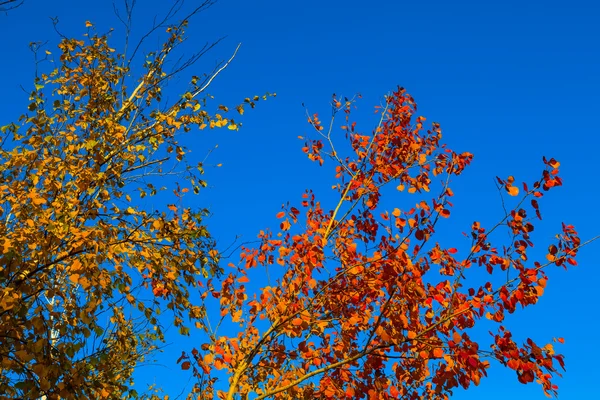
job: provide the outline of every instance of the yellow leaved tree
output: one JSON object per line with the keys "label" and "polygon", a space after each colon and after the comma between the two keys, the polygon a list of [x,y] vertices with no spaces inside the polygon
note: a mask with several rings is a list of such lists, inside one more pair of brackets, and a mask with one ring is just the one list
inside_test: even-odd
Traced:
{"label": "yellow leaved tree", "polygon": [[[194,129],[225,127],[236,130],[238,125],[225,115],[228,109],[220,105],[221,115],[206,112],[203,92],[231,60],[220,64],[212,73],[192,78],[189,90],[171,103],[162,98],[162,90],[169,79],[203,55],[210,46],[169,72],[164,64],[182,42],[187,19],[166,28],[169,37],[158,50],[145,56],[142,73],[134,75],[131,58],[109,47],[109,35],[97,34],[91,22],[83,40],[62,37],[54,70],[36,77],[27,112],[15,122],[0,127],[0,393],[9,398],[113,398],[138,397],[132,386],[132,370],[164,341],[159,312],[168,308],[170,321],[184,335],[194,324],[200,327],[204,311],[201,305],[191,303],[199,277],[218,273],[218,256],[202,221],[206,213],[183,207],[178,200],[187,190],[199,191],[205,184],[201,179],[202,165],[191,165],[186,149],[178,143],[177,133]],[[162,190],[154,184],[166,174],[187,185],[176,185],[173,205],[159,196],[147,201]],[[212,1],[204,1],[188,17],[210,6]],[[241,114],[245,103],[253,108],[256,97],[235,107]]]}

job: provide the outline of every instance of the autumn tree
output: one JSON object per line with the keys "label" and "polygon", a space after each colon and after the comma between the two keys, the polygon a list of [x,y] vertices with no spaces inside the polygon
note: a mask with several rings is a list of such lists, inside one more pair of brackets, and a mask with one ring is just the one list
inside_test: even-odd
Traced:
{"label": "autumn tree", "polygon": [[[371,133],[364,133],[351,118],[355,100],[332,97],[333,119],[324,124],[315,113],[308,118],[317,138],[307,140],[303,150],[310,160],[335,168],[335,188],[340,201],[328,208],[311,189],[306,191],[298,205],[286,204],[276,217],[282,219],[278,231],[260,231],[260,247],[243,247],[240,261],[221,279],[207,279],[207,302],[214,298],[219,312],[203,326],[213,327],[204,343],[180,356],[178,362],[198,379],[190,397],[201,399],[308,399],[334,398],[403,399],[447,399],[454,388],[480,384],[493,362],[514,370],[521,383],[538,382],[546,395],[558,393],[553,379],[564,369],[563,356],[554,351],[554,343],[517,342],[505,322],[505,315],[535,304],[543,293],[547,283],[546,271],[551,265],[563,268],[576,264],[575,257],[582,244],[573,226],[564,224],[555,243],[549,244],[546,260],[529,260],[535,221],[542,218],[539,203],[549,190],[562,185],[558,160],[543,158],[543,171],[537,180],[520,184],[512,176],[496,179],[507,206],[505,215],[492,227],[474,221],[465,234],[465,248],[443,247],[436,233],[439,224],[451,217],[454,194],[451,183],[471,164],[472,154],[455,152],[443,145],[440,125],[433,123],[426,129],[424,117],[415,117],[416,103],[401,87],[386,97],[383,106],[377,108],[381,120]],[[473,332],[487,319],[496,323],[489,342],[474,339]],[[509,240],[499,242],[493,232],[507,231]],[[276,280],[264,287],[264,268]],[[337,134],[335,119],[343,116],[342,134]],[[338,138],[346,136],[346,147]]]}
{"label": "autumn tree", "polygon": [[[170,101],[163,99],[164,87],[171,78],[192,65],[213,46],[208,45],[187,59],[180,57],[172,70],[165,65],[183,41],[188,19],[214,3],[205,0],[179,23],[168,23],[183,2],[177,1],[166,19],[157,22],[150,33],[166,31],[166,41],[155,51],[141,56],[143,44],[129,43],[129,53],[110,47],[110,34],[99,34],[91,23],[86,21],[87,33],[81,38],[62,37],[57,51],[32,44],[39,59],[54,60],[55,69],[37,75],[29,97],[28,111],[14,122],[0,127],[0,393],[7,398],[49,399],[120,398],[139,396],[133,388],[132,371],[164,341],[163,322],[175,325],[183,335],[202,322],[205,312],[200,302],[193,303],[198,277],[210,277],[220,270],[212,240],[202,221],[206,211],[187,208],[182,200],[187,191],[198,193],[206,184],[202,179],[203,165],[192,160],[178,140],[179,133],[214,128],[239,129],[224,105],[214,113],[209,112],[205,90],[231,59],[206,75],[192,76],[188,91]],[[245,105],[252,106],[257,99],[247,99],[235,108],[242,114]],[[132,18],[121,18],[129,34]],[[126,2],[128,13],[133,2]]]}

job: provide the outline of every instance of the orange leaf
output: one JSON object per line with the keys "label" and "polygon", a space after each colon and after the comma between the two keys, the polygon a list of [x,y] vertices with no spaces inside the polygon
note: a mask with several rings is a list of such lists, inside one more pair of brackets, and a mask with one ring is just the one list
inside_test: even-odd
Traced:
{"label": "orange leaf", "polygon": [[534,287],[536,292],[538,296],[542,296],[544,292],[544,288],[541,286],[536,286]]}
{"label": "orange leaf", "polygon": [[547,287],[546,286],[546,279],[542,278],[541,277],[538,281],[538,284],[543,288]]}
{"label": "orange leaf", "polygon": [[438,347],[434,349],[433,352],[434,357],[439,358],[443,357],[444,352],[442,348]]}
{"label": "orange leaf", "polygon": [[276,218],[278,218],[279,219],[284,217],[285,216],[285,212],[283,211],[279,212],[276,216]]}
{"label": "orange leaf", "polygon": [[455,331],[453,334],[453,340],[455,344],[456,344],[460,343],[462,339],[461,335],[457,332]]}
{"label": "orange leaf", "polygon": [[512,196],[517,196],[519,192],[519,189],[515,186],[509,186],[506,188],[509,195]]}
{"label": "orange leaf", "polygon": [[33,197],[32,200],[33,204],[38,205],[45,204],[46,202],[46,200],[44,198],[40,197]]}
{"label": "orange leaf", "polygon": [[237,279],[237,282],[242,283],[246,283],[250,281],[248,277],[244,275]]}
{"label": "orange leaf", "polygon": [[289,220],[286,219],[280,224],[280,228],[284,231],[286,231],[290,229],[291,225],[289,221]]}
{"label": "orange leaf", "polygon": [[10,240],[7,238],[6,237],[3,246],[3,253],[8,253],[10,249],[12,244]]}

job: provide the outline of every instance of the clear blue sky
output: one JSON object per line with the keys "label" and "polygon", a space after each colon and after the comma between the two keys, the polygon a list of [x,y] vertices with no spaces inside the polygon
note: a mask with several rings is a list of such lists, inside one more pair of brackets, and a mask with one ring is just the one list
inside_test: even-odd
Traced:
{"label": "clear blue sky", "polygon": [[[209,71],[217,61],[228,58],[238,42],[243,42],[239,56],[209,90],[221,103],[234,104],[247,96],[277,91],[277,98],[261,103],[244,117],[244,127],[240,132],[218,131],[202,134],[187,141],[199,156],[218,143],[219,147],[209,159],[224,166],[206,172],[211,189],[198,199],[198,205],[209,206],[214,213],[209,225],[222,244],[230,243],[237,234],[250,241],[261,228],[276,227],[275,215],[284,201],[297,202],[305,188],[312,187],[326,199],[334,194],[327,190],[332,177],[331,169],[317,168],[306,160],[297,136],[309,132],[303,106],[326,116],[331,94],[362,94],[361,109],[367,131],[372,108],[385,93],[402,84],[419,103],[419,113],[442,124],[445,141],[456,151],[468,151],[476,155],[472,166],[454,185],[456,207],[450,224],[460,234],[475,220],[493,221],[502,211],[492,177],[514,175],[518,181],[537,179],[543,154],[560,160],[564,186],[552,192],[541,204],[545,223],[537,226],[535,238],[541,255],[563,221],[574,224],[583,239],[599,234],[597,152],[600,147],[600,131],[597,122],[600,106],[600,8],[595,0],[548,1],[361,1],[307,0],[300,2],[223,0],[191,22],[186,50],[190,52],[224,35],[226,39],[179,82],[172,82],[173,93],[189,74]],[[550,269],[547,292],[538,305],[511,317],[510,324],[518,338],[532,337],[542,343],[562,335],[567,343],[557,349],[566,356],[567,372],[559,382],[561,400],[586,399],[596,395],[599,325],[597,285],[600,281],[598,243],[580,251],[579,267],[566,271]],[[24,113],[28,98],[19,86],[30,88],[33,75],[33,60],[27,46],[29,42],[49,40],[50,51],[58,40],[48,17],[58,15],[63,33],[75,36],[83,35],[85,19],[96,23],[99,31],[118,26],[110,1],[26,0],[22,8],[0,15],[0,90],[0,126]],[[480,386],[456,393],[455,399],[545,399],[539,386],[519,384],[514,373],[496,365]],[[145,367],[141,375],[162,384],[168,376],[170,395],[176,396],[189,378],[174,363],[182,348],[188,350],[193,340],[172,343],[161,367]],[[134,33],[144,32],[154,15],[164,15],[168,1],[139,0],[134,17]],[[461,240],[458,233],[447,240]]]}

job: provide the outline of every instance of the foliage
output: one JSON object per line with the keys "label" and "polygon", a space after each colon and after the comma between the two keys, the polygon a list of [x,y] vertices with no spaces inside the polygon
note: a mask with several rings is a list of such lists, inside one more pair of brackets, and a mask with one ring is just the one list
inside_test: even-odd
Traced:
{"label": "foliage", "polygon": [[[204,77],[193,77],[188,91],[175,101],[163,100],[163,88],[172,76],[198,59],[210,45],[170,72],[165,69],[166,61],[183,40],[187,20],[166,29],[168,36],[161,48],[147,55],[138,79],[130,67],[132,59],[110,47],[107,34],[98,34],[90,22],[84,40],[62,37],[55,70],[35,78],[35,88],[30,92],[28,111],[18,121],[1,127],[0,170],[0,393],[9,398],[109,398],[137,397],[137,392],[130,390],[132,370],[159,346],[164,337],[159,313],[169,310],[170,322],[186,335],[191,325],[200,325],[206,310],[200,304],[191,304],[198,277],[207,277],[220,272],[212,241],[202,222],[206,212],[183,207],[182,196],[191,189],[197,193],[205,184],[201,178],[202,164],[190,165],[186,149],[178,143],[177,133],[199,127],[238,129],[239,125],[226,115],[228,108],[220,105],[218,114],[208,114],[203,92],[228,63]],[[166,194],[159,195],[166,187],[155,186],[159,178],[167,185],[177,183],[172,204],[165,205]],[[253,106],[258,97],[235,107],[242,114],[244,105]],[[208,1],[197,8],[194,13],[213,3]],[[33,51],[42,52],[37,44],[33,44]],[[49,50],[44,57],[54,58]]]}
{"label": "foliage", "polygon": [[[300,206],[285,205],[277,216],[281,221],[279,233],[261,232],[259,248],[242,248],[241,261],[223,279],[208,279],[205,297],[217,299],[221,321],[204,326],[228,326],[226,331],[211,330],[207,342],[178,358],[183,370],[190,370],[197,379],[191,398],[220,399],[248,398],[309,399],[321,398],[416,399],[447,399],[453,388],[477,385],[486,374],[492,359],[513,370],[522,384],[537,381],[547,395],[557,394],[553,379],[563,367],[563,357],[555,352],[552,344],[537,345],[531,338],[519,345],[505,324],[505,314],[536,303],[546,288],[546,267],[576,265],[574,258],[582,244],[573,227],[565,224],[543,262],[528,260],[535,220],[541,218],[538,201],[549,190],[562,184],[556,159],[544,159],[544,169],[539,180],[518,187],[513,177],[498,180],[500,191],[516,198],[514,207],[491,228],[475,221],[466,235],[471,244],[465,252],[443,246],[435,234],[439,224],[451,216],[453,192],[449,184],[470,165],[472,154],[454,152],[441,143],[441,127],[435,122],[426,130],[423,117],[414,118],[416,103],[401,87],[377,110],[382,118],[372,134],[361,133],[350,117],[354,100],[333,98],[333,118],[327,130],[316,114],[308,118],[320,138],[307,141],[303,150],[311,160],[323,165],[325,158],[334,162],[339,203],[328,209],[310,189],[304,193]],[[349,142],[349,149],[335,148],[332,129],[337,114],[346,116],[342,129]],[[482,325],[494,328],[488,348],[471,333]],[[396,196],[393,192],[407,193],[413,205],[385,209]],[[276,284],[258,288],[264,278],[261,268],[278,277]],[[492,233],[507,230],[509,242],[492,243]]]}

